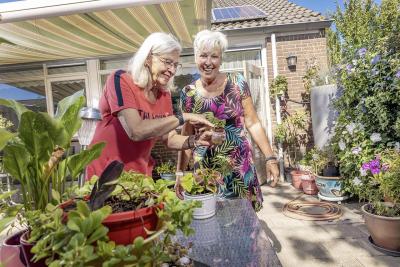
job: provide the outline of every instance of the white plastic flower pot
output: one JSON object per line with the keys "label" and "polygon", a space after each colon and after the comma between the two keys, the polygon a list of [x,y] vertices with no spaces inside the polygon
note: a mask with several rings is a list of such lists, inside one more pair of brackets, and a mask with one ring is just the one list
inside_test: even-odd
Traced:
{"label": "white plastic flower pot", "polygon": [[165,180],[174,181],[176,181],[176,175],[172,173],[162,173],[164,174],[160,174],[160,177]]}
{"label": "white plastic flower pot", "polygon": [[190,195],[185,192],[183,193],[184,199],[185,200],[194,200],[202,202],[202,206],[203,207],[194,209],[193,216],[194,219],[204,219],[209,218],[215,215],[216,211],[216,195],[211,193],[207,194],[195,195]]}

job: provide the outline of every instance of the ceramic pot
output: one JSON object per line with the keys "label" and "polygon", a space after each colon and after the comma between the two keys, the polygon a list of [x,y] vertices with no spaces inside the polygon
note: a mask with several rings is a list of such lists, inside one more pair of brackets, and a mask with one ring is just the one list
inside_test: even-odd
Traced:
{"label": "ceramic pot", "polygon": [[294,170],[290,172],[291,174],[292,180],[292,184],[296,189],[301,190],[302,190],[302,177],[309,177],[310,175],[311,174],[305,171],[295,170]]}
{"label": "ceramic pot", "polygon": [[193,218],[196,219],[204,219],[209,218],[215,215],[216,211],[216,195],[212,193],[206,194],[196,195],[192,195],[188,194],[185,192],[183,192],[184,200],[196,200],[201,202],[203,207],[199,208],[195,208],[193,214]]}
{"label": "ceramic pot", "polygon": [[44,267],[46,266],[45,261],[45,259],[42,259],[36,262],[33,261],[34,254],[32,253],[31,252],[32,247],[36,244],[28,242],[30,234],[30,233],[31,232],[27,231],[21,236],[20,241],[20,242],[23,254],[28,267]]}
{"label": "ceramic pot", "polygon": [[342,197],[345,195],[342,191],[342,177],[338,176],[331,176],[333,177],[327,176],[315,175],[315,182],[318,189],[321,195],[327,197],[333,198]]}
{"label": "ceramic pot", "polygon": [[388,217],[376,215],[370,212],[371,204],[366,204],[361,207],[364,217],[366,225],[368,230],[371,235],[374,244],[384,249],[400,253],[400,217]]}
{"label": "ceramic pot", "polygon": [[160,177],[165,180],[174,181],[176,181],[176,175],[172,173],[164,173],[160,174]]}
{"label": "ceramic pot", "polygon": [[314,176],[310,174],[311,175],[305,175],[301,177],[301,183],[302,189],[305,194],[312,195],[316,195],[318,192],[318,188],[317,188]]}
{"label": "ceramic pot", "polygon": [[26,266],[25,261],[22,250],[20,244],[20,239],[22,235],[27,231],[25,230],[18,232],[9,237],[5,240],[4,241],[0,248],[0,261],[3,265],[5,267],[22,267]]}
{"label": "ceramic pot", "polygon": [[[125,245],[132,244],[135,238],[139,236],[146,238],[148,235],[145,229],[152,231],[156,229],[158,222],[158,217],[156,212],[163,208],[163,204],[159,204],[154,206],[142,208],[137,210],[132,211],[120,212],[111,214],[101,223],[109,229],[108,237],[117,244]],[[74,204],[74,200],[70,200],[62,204],[60,207],[64,209]],[[65,213],[65,219],[67,216]]]}
{"label": "ceramic pot", "polygon": [[220,127],[215,127],[217,128],[213,128],[212,132],[211,141],[214,145],[220,145],[224,142],[226,137],[224,128]]}

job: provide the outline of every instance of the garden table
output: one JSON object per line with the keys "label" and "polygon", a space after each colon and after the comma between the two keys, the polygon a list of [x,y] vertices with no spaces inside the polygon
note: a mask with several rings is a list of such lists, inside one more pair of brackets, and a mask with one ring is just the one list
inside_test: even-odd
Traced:
{"label": "garden table", "polygon": [[177,234],[177,241],[185,246],[192,242],[192,249],[189,255],[193,260],[206,264],[198,266],[227,266],[231,267],[262,266],[281,266],[280,262],[267,236],[262,228],[257,216],[249,201],[242,199],[234,199],[230,200],[222,200],[217,202],[217,210],[216,215],[210,218],[202,220],[193,220],[191,225],[195,230],[195,234],[185,238],[181,233]]}

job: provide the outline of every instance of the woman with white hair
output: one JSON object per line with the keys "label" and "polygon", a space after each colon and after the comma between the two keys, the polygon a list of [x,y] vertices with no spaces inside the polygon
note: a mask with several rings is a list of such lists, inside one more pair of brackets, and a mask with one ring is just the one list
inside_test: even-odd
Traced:
{"label": "woman with white hair", "polygon": [[[251,201],[255,210],[259,210],[262,206],[263,199],[253,161],[251,144],[245,134],[245,127],[264,154],[266,162],[267,176],[273,179],[272,186],[276,185],[279,174],[276,158],[272,150],[265,132],[254,108],[248,84],[240,73],[220,73],[223,53],[227,48],[228,44],[225,34],[205,30],[197,33],[194,43],[195,62],[200,73],[200,78],[183,89],[181,93],[181,107],[183,112],[202,114],[206,112],[212,112],[217,119],[227,121],[224,128],[225,134],[225,140],[221,144],[208,147],[197,147],[193,150],[194,168],[204,167],[211,168],[219,165],[221,156],[230,159],[233,169],[224,178],[225,185],[222,193],[226,198],[235,197],[244,197]],[[191,153],[190,149],[179,155],[177,170],[185,170]],[[185,124],[182,133],[193,134],[196,130],[189,124]],[[181,187],[178,180],[176,187],[177,195],[181,197]]]}
{"label": "woman with white hair", "polygon": [[206,131],[201,136],[197,135],[186,136],[178,135],[174,129],[186,122],[196,127],[213,125],[201,115],[177,112],[173,114],[171,95],[170,90],[173,86],[173,78],[179,66],[179,58],[182,48],[176,39],[171,35],[163,33],[152,33],[143,43],[129,63],[129,71],[118,70],[112,73],[107,79],[99,105],[103,120],[97,124],[92,144],[102,142],[106,143],[101,156],[90,164],[87,169],[87,180],[94,175],[99,176],[111,161],[116,160],[123,162],[126,170],[131,170],[151,176],[154,163],[150,153],[157,139],[162,138],[170,149],[187,149],[199,145],[209,146],[210,133]]}

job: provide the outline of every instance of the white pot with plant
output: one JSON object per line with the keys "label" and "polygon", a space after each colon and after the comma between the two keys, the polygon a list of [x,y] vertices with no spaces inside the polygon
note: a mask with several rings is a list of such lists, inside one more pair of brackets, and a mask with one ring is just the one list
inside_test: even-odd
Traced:
{"label": "white pot with plant", "polygon": [[167,161],[169,162],[165,162],[155,168],[156,172],[160,175],[161,178],[165,180],[174,181],[176,180],[176,176],[175,174],[176,170],[176,166],[174,165],[172,161]]}

